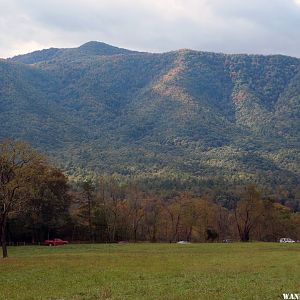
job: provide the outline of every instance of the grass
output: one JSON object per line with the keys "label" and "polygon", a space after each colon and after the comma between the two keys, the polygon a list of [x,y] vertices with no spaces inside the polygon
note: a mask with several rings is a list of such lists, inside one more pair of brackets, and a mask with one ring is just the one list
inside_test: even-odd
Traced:
{"label": "grass", "polygon": [[232,244],[192,244],[188,245],[168,244],[121,244],[71,245],[56,247],[29,246],[9,248],[9,258],[5,260],[0,259],[0,299],[20,299],[24,300],[47,299],[59,300],[70,299],[78,300],[107,299],[166,299],[282,299],[282,292],[296,293],[300,292],[300,244],[251,243],[247,244],[234,243]]}

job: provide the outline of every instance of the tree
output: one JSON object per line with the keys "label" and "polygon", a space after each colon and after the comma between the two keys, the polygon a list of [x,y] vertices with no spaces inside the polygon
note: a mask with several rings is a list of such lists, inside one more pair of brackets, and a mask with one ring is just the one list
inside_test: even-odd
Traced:
{"label": "tree", "polygon": [[32,243],[37,239],[45,238],[46,233],[49,240],[51,234],[53,235],[57,230],[61,229],[65,230],[69,217],[70,198],[67,177],[59,170],[50,166],[45,165],[40,170],[40,175],[32,187],[34,190],[31,199],[28,204],[27,224],[32,228]]}
{"label": "tree", "polygon": [[243,242],[248,242],[250,239],[250,233],[257,225],[263,213],[263,203],[260,197],[260,195],[254,186],[247,187],[245,193],[242,195],[242,199],[238,203],[236,208],[234,212],[236,224],[237,226],[240,239]]}
{"label": "tree", "polygon": [[[173,199],[169,202],[165,202],[163,206],[166,214],[166,221],[167,219],[166,228],[166,236],[169,236],[169,242],[178,241],[179,239],[180,233],[180,229],[182,226],[182,220],[184,215],[185,209],[190,203],[190,195],[187,193],[182,193],[177,197]],[[170,234],[168,234],[168,231],[170,231]]]}
{"label": "tree", "polygon": [[17,214],[25,209],[29,202],[30,196],[33,192],[32,187],[34,183],[38,180],[42,167],[45,163],[45,160],[42,156],[32,149],[27,144],[20,142],[15,142],[11,140],[5,140],[0,145],[0,233],[3,258],[8,257],[6,241],[6,227],[8,219],[12,214]]}
{"label": "tree", "polygon": [[93,242],[94,240],[93,224],[92,220],[93,208],[94,196],[95,188],[91,180],[87,179],[82,184],[83,193],[85,201],[86,211],[88,219],[89,234],[89,238],[90,242]]}
{"label": "tree", "polygon": [[[124,201],[125,196],[122,188],[112,176],[109,181],[107,190],[108,194],[107,199],[105,199],[105,212],[107,227],[108,238],[110,242],[116,242],[118,226],[121,223],[126,223],[121,221],[123,216],[125,212],[127,213],[127,207],[125,199]],[[126,220],[128,220],[128,213],[126,215]],[[123,231],[123,228],[120,229]]]}
{"label": "tree", "polygon": [[129,216],[132,223],[131,227],[132,227],[134,243],[135,242],[137,241],[137,233],[141,222],[145,215],[144,198],[142,194],[138,191],[137,187],[133,187],[129,189],[129,194],[127,200],[129,212]]}
{"label": "tree", "polygon": [[153,198],[155,197],[151,197],[146,199],[145,206],[145,218],[144,222],[149,240],[152,242],[156,242],[158,233],[161,216],[161,207],[162,209],[161,199]]}

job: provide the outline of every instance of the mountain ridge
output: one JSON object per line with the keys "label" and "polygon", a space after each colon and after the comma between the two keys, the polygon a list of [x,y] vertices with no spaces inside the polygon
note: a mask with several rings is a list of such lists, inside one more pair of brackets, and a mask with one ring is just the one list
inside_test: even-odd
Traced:
{"label": "mountain ridge", "polygon": [[[38,54],[47,53],[53,53],[63,51],[77,50],[92,49],[98,49],[100,52],[95,51],[93,55],[106,55],[102,53],[105,48],[108,52],[108,55],[127,54],[159,54],[157,55],[163,54],[183,52],[212,54],[228,56],[253,57],[287,57],[296,59],[300,59],[296,57],[282,54],[272,54],[238,53],[231,53],[217,52],[197,50],[188,48],[181,48],[176,50],[172,50],[164,52],[148,52],[131,50],[124,48],[111,45],[104,42],[94,41],[90,41],[83,44],[78,47],[68,48],[57,48],[53,47],[45,49],[37,50],[23,54],[18,55],[5,59],[4,57],[3,60],[17,61],[30,64],[30,63],[23,59],[28,57],[33,56],[33,57]],[[47,54],[45,59],[47,61]],[[115,51],[117,53],[112,53]]]}
{"label": "mountain ridge", "polygon": [[164,53],[149,53],[127,50],[96,42],[90,42],[76,48],[29,54],[0,62],[0,120],[4,126],[0,138],[13,137],[29,141],[41,150],[46,151],[71,174],[79,173],[77,169],[153,178],[164,176],[168,178],[223,180],[228,183],[247,182],[264,183],[274,186],[281,184],[296,186],[299,182],[300,155],[299,151],[300,107],[300,59],[279,55],[264,56],[258,55],[233,55],[182,49]]}

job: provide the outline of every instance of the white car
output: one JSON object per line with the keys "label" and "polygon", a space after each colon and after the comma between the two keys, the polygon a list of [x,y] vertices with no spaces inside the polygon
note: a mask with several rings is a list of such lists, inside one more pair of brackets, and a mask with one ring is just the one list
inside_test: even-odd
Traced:
{"label": "white car", "polygon": [[190,244],[190,242],[186,241],[181,241],[177,242],[177,244]]}
{"label": "white car", "polygon": [[295,241],[289,238],[280,238],[279,242],[282,243],[295,243]]}

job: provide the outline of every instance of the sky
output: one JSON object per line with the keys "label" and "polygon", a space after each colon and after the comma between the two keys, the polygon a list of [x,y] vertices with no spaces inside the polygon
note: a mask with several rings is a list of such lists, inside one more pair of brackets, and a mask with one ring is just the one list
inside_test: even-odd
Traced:
{"label": "sky", "polygon": [[0,57],[4,58],[41,49],[53,47],[76,47],[88,41],[99,41],[128,49],[153,52],[163,52],[185,48],[197,50],[230,53],[281,54],[300,57],[300,0],[105,0],[0,0]]}

